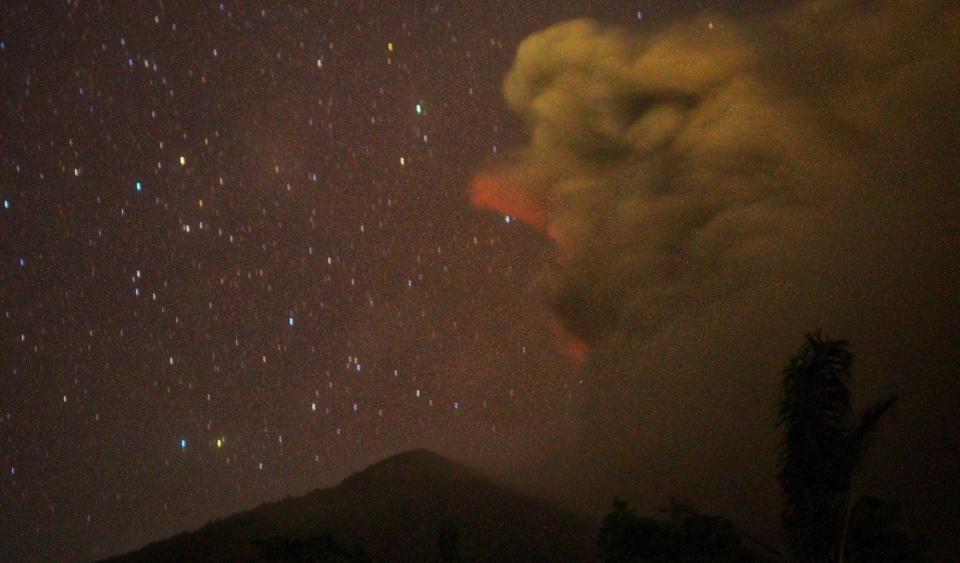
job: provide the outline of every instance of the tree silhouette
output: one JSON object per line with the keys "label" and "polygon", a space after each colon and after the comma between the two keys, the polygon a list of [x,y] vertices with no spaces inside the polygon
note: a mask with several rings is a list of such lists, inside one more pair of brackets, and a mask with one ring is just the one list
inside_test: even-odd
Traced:
{"label": "tree silhouette", "polygon": [[669,520],[640,517],[622,500],[614,499],[612,511],[604,518],[599,538],[601,560],[608,563],[647,562],[757,562],[765,560],[744,547],[729,521],[721,517],[703,515],[688,507],[678,510],[679,503],[672,501],[671,508],[666,510]]}
{"label": "tree silhouette", "polygon": [[278,536],[263,540],[254,540],[253,544],[259,552],[261,560],[268,562],[327,563],[369,563],[370,559],[361,549],[348,549],[338,545],[329,534],[319,536],[303,538]]}
{"label": "tree silhouette", "polygon": [[848,563],[918,563],[926,560],[925,555],[927,544],[926,539],[909,534],[897,528],[903,515],[899,505],[889,503],[873,497],[860,497],[852,508],[848,543],[845,556]]}
{"label": "tree silhouette", "polygon": [[806,341],[784,370],[784,394],[779,408],[778,425],[783,431],[780,452],[778,477],[785,495],[786,505],[782,522],[791,549],[800,560],[810,562],[842,560],[847,526],[850,514],[852,477],[867,448],[869,440],[879,421],[895,402],[897,397],[890,395],[864,411],[857,426],[851,424],[851,396],[849,385],[852,374],[852,355],[847,341],[823,339],[819,334],[807,334]]}
{"label": "tree silhouette", "polygon": [[438,551],[438,561],[441,563],[455,563],[460,561],[459,546],[459,532],[456,526],[448,522],[444,521],[439,528],[437,545]]}

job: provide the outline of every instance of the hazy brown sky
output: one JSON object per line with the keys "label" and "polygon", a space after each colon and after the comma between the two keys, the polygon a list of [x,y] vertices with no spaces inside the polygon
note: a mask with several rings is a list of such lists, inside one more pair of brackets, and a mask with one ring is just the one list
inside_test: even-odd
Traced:
{"label": "hazy brown sky", "polygon": [[327,486],[392,453],[421,446],[589,510],[604,510],[615,493],[650,511],[674,494],[774,538],[778,511],[773,428],[780,370],[810,329],[853,341],[857,395],[864,403],[886,390],[902,394],[895,417],[884,423],[857,489],[905,504],[910,522],[954,549],[957,453],[958,278],[957,11],[945,2],[821,2],[814,4],[731,1],[382,2],[184,1],[0,3],[0,518],[0,561],[87,560],[125,550],[263,502]]}
{"label": "hazy brown sky", "polygon": [[896,419],[885,424],[858,488],[903,502],[919,527],[946,531],[959,498],[953,489],[960,446],[956,432],[960,266],[960,167],[958,161],[960,66],[960,10],[946,2],[814,2],[755,17],[727,17],[707,12],[648,34],[583,19],[555,25],[524,40],[504,84],[505,101],[524,122],[530,139],[505,163],[482,173],[474,183],[474,203],[516,215],[554,239],[559,255],[546,269],[541,288],[569,334],[590,347],[583,440],[575,455],[600,476],[598,497],[608,496],[612,481],[644,506],[655,502],[659,492],[682,494],[767,529],[775,525],[774,418],[780,370],[807,330],[852,340],[857,360],[855,390],[863,404],[890,389],[903,397]]}

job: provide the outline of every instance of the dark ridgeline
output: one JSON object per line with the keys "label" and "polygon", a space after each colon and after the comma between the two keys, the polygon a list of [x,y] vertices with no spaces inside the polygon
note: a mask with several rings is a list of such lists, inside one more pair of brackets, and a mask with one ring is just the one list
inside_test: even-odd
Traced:
{"label": "dark ridgeline", "polygon": [[[195,561],[312,561],[335,562],[401,561],[443,563],[474,561],[566,561],[723,563],[756,563],[785,559],[784,554],[720,516],[702,514],[688,504],[672,499],[660,518],[643,517],[619,499],[601,523],[496,485],[475,471],[423,449],[392,456],[348,478],[336,487],[270,504],[211,523],[196,531],[179,535],[106,562]],[[850,385],[853,358],[846,341],[825,339],[811,334],[783,372],[784,389],[777,422],[784,435],[780,447],[779,474],[786,505],[782,521],[787,544],[796,561],[815,563],[905,563],[926,561],[927,540],[901,529],[902,512],[899,505],[868,496],[855,497],[853,480],[879,422],[895,403],[895,395],[885,397],[864,410],[854,423]]]}
{"label": "dark ridgeline", "polygon": [[163,561],[403,561],[420,562],[451,561],[586,561],[595,559],[598,524],[587,517],[568,512],[496,484],[472,470],[426,450],[413,450],[381,461],[350,477],[335,487],[268,504],[208,524],[196,531],[183,533],[128,554],[104,560],[109,563]]}

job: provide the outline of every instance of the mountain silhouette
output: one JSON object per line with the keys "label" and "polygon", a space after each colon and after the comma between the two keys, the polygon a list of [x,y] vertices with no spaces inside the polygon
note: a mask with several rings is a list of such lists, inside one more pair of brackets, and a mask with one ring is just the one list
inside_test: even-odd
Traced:
{"label": "mountain silhouette", "polygon": [[597,523],[586,516],[574,514],[492,482],[478,472],[424,449],[416,449],[387,458],[344,480],[338,486],[268,504],[209,523],[199,529],[159,541],[131,553],[104,560],[109,563],[167,561],[400,561],[421,562],[444,561],[589,561],[596,557]]}

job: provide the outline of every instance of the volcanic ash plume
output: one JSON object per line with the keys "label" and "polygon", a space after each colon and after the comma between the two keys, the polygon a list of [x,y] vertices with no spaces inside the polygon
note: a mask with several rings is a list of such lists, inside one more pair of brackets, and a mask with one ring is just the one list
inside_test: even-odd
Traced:
{"label": "volcanic ash plume", "polygon": [[941,220],[956,208],[957,102],[960,35],[956,10],[940,2],[819,2],[764,21],[741,23],[706,17],[642,38],[583,19],[562,24],[530,36],[522,44],[504,85],[505,100],[529,127],[529,142],[507,167],[477,176],[472,193],[475,205],[498,209],[549,233],[562,252],[545,281],[547,297],[569,333],[593,346],[613,333],[651,333],[680,316],[776,287],[807,291],[848,280],[842,272],[850,262],[882,267],[890,241],[919,226],[957,229]]}

